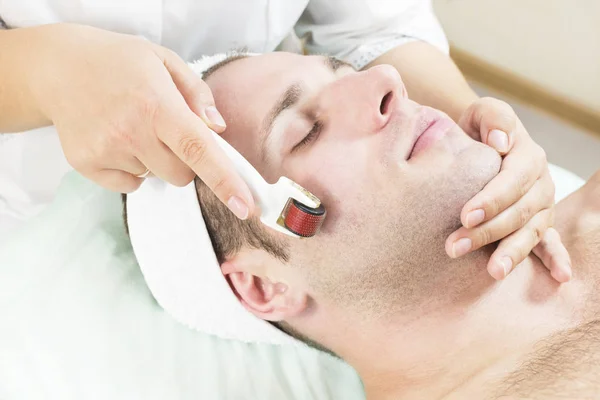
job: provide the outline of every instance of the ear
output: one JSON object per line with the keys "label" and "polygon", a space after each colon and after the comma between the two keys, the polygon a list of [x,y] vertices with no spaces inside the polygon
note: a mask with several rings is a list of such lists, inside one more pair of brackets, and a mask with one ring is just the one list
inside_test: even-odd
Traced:
{"label": "ear", "polygon": [[283,273],[285,266],[279,261],[261,251],[242,251],[232,259],[228,260],[221,265],[222,273],[228,280],[234,292],[244,307],[259,318],[270,321],[282,321],[301,314],[307,307],[308,296],[299,283],[298,284],[285,278]]}

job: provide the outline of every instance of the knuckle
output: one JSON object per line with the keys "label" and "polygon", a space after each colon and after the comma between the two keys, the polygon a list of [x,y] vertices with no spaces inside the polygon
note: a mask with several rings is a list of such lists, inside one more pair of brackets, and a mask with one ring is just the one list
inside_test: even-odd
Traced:
{"label": "knuckle", "polygon": [[132,130],[126,122],[122,121],[117,121],[110,124],[112,129],[107,133],[102,147],[105,152],[113,151],[116,149],[134,149],[138,147],[138,144]]}
{"label": "knuckle", "polygon": [[493,234],[490,228],[482,228],[477,232],[476,239],[476,244],[478,247],[486,245],[493,242]]}
{"label": "knuckle", "polygon": [[518,220],[517,221],[520,227],[521,227],[527,224],[531,218],[532,214],[532,210],[531,206],[527,205],[522,205],[524,206],[519,207],[517,211],[517,216]]}
{"label": "knuckle", "polygon": [[129,124],[133,126],[140,125],[148,125],[153,126],[158,123],[158,117],[162,108],[162,99],[158,91],[151,87],[150,87],[139,90],[134,96],[135,107],[131,113],[126,117]]}
{"label": "knuckle", "polygon": [[138,112],[140,116],[144,120],[154,121],[155,118],[158,113],[161,106],[161,102],[159,96],[155,92],[152,91],[144,97],[139,104],[139,108]]}
{"label": "knuckle", "polygon": [[212,185],[212,189],[215,194],[217,194],[221,193],[225,191],[228,185],[228,180],[223,177],[217,177],[219,178],[214,178],[214,184]]}
{"label": "knuckle", "polygon": [[531,234],[532,240],[534,245],[540,242],[544,236],[545,230],[542,226],[537,225],[532,228],[530,232],[531,232]]}
{"label": "knuckle", "polygon": [[520,199],[522,197],[528,192],[530,184],[529,186],[530,179],[529,178],[528,171],[522,171],[518,173],[517,173],[516,177],[515,186],[515,191],[518,195]]}
{"label": "knuckle", "polygon": [[206,143],[201,140],[184,135],[179,142],[179,146],[184,162],[189,165],[200,165],[205,163],[207,154],[207,147]]}
{"label": "knuckle", "polygon": [[485,215],[490,217],[493,216],[497,215],[500,211],[502,207],[502,205],[501,200],[497,197],[488,197],[490,198],[485,198],[482,202],[483,209],[485,210]]}

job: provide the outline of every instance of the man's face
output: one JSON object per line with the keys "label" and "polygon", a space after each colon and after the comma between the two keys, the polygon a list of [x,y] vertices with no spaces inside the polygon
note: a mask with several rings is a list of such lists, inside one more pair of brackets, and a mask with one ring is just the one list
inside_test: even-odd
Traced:
{"label": "man's face", "polygon": [[391,309],[393,304],[405,306],[436,295],[430,291],[448,279],[449,260],[444,251],[444,241],[448,234],[459,226],[460,208],[498,172],[500,159],[494,150],[470,138],[445,114],[409,100],[399,74],[391,66],[379,66],[360,73],[345,65],[323,57],[278,53],[240,59],[224,67],[206,80],[214,94],[217,107],[229,125],[223,137],[254,165],[267,181],[274,182],[282,175],[289,177],[319,197],[328,212],[324,225],[317,237],[302,240],[290,239],[292,268],[300,271],[314,298],[323,302],[333,302],[374,310]]}

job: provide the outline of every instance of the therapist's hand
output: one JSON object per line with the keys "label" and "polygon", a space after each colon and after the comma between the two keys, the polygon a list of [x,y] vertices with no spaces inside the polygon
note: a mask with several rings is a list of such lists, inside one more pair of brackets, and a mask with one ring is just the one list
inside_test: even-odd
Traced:
{"label": "therapist's hand", "polygon": [[65,155],[70,164],[83,175],[109,189],[125,193],[135,191],[144,179],[137,177],[148,170],[153,174],[175,185],[182,186],[188,184],[197,174],[238,217],[245,218],[253,212],[254,203],[249,189],[235,171],[232,164],[213,138],[209,128],[220,133],[225,129],[225,123],[215,107],[211,89],[174,52],[137,37],[109,32],[85,26],[66,24],[55,24],[33,29],[44,29],[45,44],[36,56],[30,83],[42,111],[56,126]]}
{"label": "therapist's hand", "polygon": [[446,251],[452,257],[459,257],[490,243],[499,241],[498,246],[491,257],[487,269],[494,279],[502,279],[533,251],[542,261],[556,281],[565,282],[571,278],[571,267],[569,255],[556,230],[552,228],[554,221],[554,185],[549,173],[545,152],[531,138],[510,106],[504,102],[491,98],[482,98],[471,105],[459,120],[459,124],[466,133],[496,149],[503,157],[500,173],[484,187],[485,188],[465,205],[461,213],[462,227],[450,235],[446,242]]}

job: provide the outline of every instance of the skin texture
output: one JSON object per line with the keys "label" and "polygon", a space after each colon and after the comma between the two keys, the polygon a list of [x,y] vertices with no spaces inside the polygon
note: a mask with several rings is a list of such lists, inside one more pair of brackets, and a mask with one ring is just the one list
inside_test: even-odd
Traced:
{"label": "skin texture", "polygon": [[421,104],[430,106],[445,112],[454,119],[465,132],[475,139],[495,148],[504,157],[501,173],[465,204],[461,212],[462,228],[453,233],[447,240],[446,247],[448,255],[454,257],[500,240],[500,245],[488,262],[487,269],[494,278],[501,279],[523,260],[531,251],[546,260],[554,278],[564,283],[570,276],[570,259],[555,230],[546,228],[553,225],[554,215],[554,186],[551,180],[544,151],[531,138],[508,104],[492,98],[478,99],[452,60],[433,46],[423,42],[416,41],[393,49],[373,61],[369,66],[388,64],[394,66],[402,76],[411,98]]}
{"label": "skin texture", "polygon": [[[223,73],[212,76],[209,83],[218,97],[224,85],[237,88],[219,107],[230,122],[224,137],[243,153],[266,179],[273,182],[281,175],[289,176],[321,199],[329,211],[319,240],[292,241],[293,264],[308,272],[305,278],[310,287],[321,293],[334,293],[339,302],[359,298],[361,307],[371,310],[380,298],[399,297],[406,300],[390,302],[404,306],[414,304],[415,297],[427,292],[421,285],[436,284],[429,277],[447,267],[448,258],[439,242],[460,225],[460,208],[499,171],[500,158],[494,150],[470,138],[443,113],[422,107],[407,99],[400,77],[392,67],[382,66],[358,73],[345,66],[333,73],[319,57],[304,57],[285,54],[272,54],[260,60],[250,59],[240,60],[223,68]],[[409,160],[405,160],[423,123],[418,119],[429,112],[450,122],[449,132],[444,140]],[[298,106],[287,110],[277,119],[267,140],[260,136],[265,124],[261,117],[266,115],[280,96],[284,83],[302,82],[304,94]],[[311,130],[314,123],[310,116],[321,116],[323,127],[318,139],[294,151],[290,150]],[[263,97],[248,108],[242,105],[255,92],[255,84],[243,78],[248,72],[262,82]],[[382,98],[387,94],[392,97],[387,112],[382,114],[380,108]],[[395,283],[399,280],[407,280],[407,290],[399,293]],[[387,266],[377,274],[373,274],[374,265]],[[324,265],[316,275],[310,265]],[[254,70],[267,63],[273,66],[259,72]],[[270,84],[262,77],[273,76]],[[438,243],[434,252],[424,251],[431,248]],[[430,268],[414,268],[427,263]]]}
{"label": "skin texture", "polygon": [[[243,305],[254,314],[269,321],[281,322],[346,359],[361,375],[369,398],[486,398],[507,379],[507,371],[517,371],[539,341],[592,320],[598,311],[588,305],[594,292],[588,258],[575,258],[580,277],[565,285],[557,284],[537,257],[528,257],[505,281],[497,282],[484,271],[494,247],[485,247],[459,259],[448,258],[444,246],[447,235],[461,225],[460,214],[463,205],[499,173],[501,160],[496,151],[473,139],[453,123],[441,139],[408,158],[416,134],[423,129],[421,113],[447,119],[443,113],[422,107],[408,99],[397,70],[382,65],[359,73],[343,66],[333,73],[321,57],[304,57],[280,53],[240,60],[230,64],[207,80],[219,108],[229,122],[223,136],[243,154],[267,180],[274,182],[280,175],[287,175],[318,196],[328,209],[328,217],[318,237],[308,240],[287,239],[291,256],[287,264],[259,249],[244,248],[220,265]],[[264,120],[287,86],[298,82],[303,90],[297,104],[281,112],[267,140],[263,140]],[[312,130],[316,120],[322,125],[319,136],[294,151],[290,151]],[[573,231],[561,226],[561,231],[575,249]],[[382,108],[382,99],[391,93],[392,101]],[[572,221],[573,212],[565,207],[565,218]],[[589,254],[588,244],[578,253]]]}
{"label": "skin texture", "polygon": [[[80,173],[112,191],[129,192],[135,190],[149,172],[176,185],[186,185],[196,173],[217,196],[240,219],[253,214],[253,200],[246,186],[212,138],[208,128],[220,133],[226,124],[215,107],[210,89],[174,52],[138,38],[74,24],[56,24],[0,32],[0,131],[20,131],[51,124],[55,124],[67,160]],[[404,73],[417,99],[446,111],[473,137],[496,148],[502,154],[508,153],[500,175],[465,205],[462,214],[463,228],[449,237],[446,252],[454,258],[502,238],[502,244],[488,265],[489,274],[501,280],[540,242],[550,257],[553,276],[562,282],[570,278],[568,256],[557,236],[547,229],[553,222],[552,183],[549,178],[543,151],[533,143],[512,112],[505,112],[506,105],[483,100],[478,101],[460,73],[448,57],[426,43],[417,42],[394,48],[371,63],[388,63]]]}

